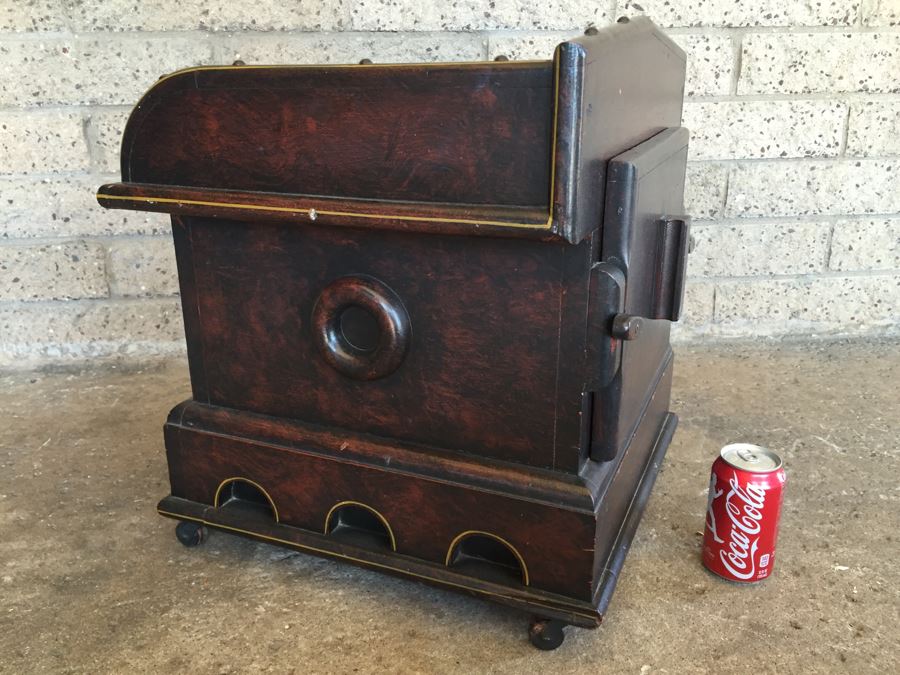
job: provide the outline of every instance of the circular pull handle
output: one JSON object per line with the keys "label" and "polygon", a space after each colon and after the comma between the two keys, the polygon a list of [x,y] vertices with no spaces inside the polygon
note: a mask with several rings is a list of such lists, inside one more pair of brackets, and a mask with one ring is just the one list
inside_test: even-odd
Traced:
{"label": "circular pull handle", "polygon": [[374,277],[355,275],[340,278],[328,285],[319,295],[312,313],[312,327],[314,339],[321,354],[328,364],[347,377],[363,380],[372,380],[384,377],[395,371],[401,364],[408,348],[411,332],[409,317],[399,297],[393,290]]}

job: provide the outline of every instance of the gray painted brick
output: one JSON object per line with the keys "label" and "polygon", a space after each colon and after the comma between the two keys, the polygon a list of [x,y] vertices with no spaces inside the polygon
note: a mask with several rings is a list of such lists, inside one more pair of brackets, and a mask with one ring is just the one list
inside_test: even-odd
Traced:
{"label": "gray painted brick", "polygon": [[845,103],[830,101],[724,101],[720,102],[688,102],[684,108],[683,124],[691,130],[690,155],[691,159],[722,159],[836,156],[840,151],[847,108]]}
{"label": "gray painted brick", "polygon": [[900,25],[900,3],[896,0],[863,0],[862,5],[862,10],[863,24],[873,26],[895,26]]}
{"label": "gray painted brick", "polygon": [[628,0],[620,6],[619,13],[629,16],[645,13],[661,26],[721,26],[725,27],[756,26],[825,26],[850,25],[855,22],[859,9],[859,0],[824,0],[820,2],[793,2],[781,0],[757,0],[753,2],[729,0]]}
{"label": "gray painted brick", "polygon": [[712,163],[688,163],[686,172],[685,203],[686,212],[695,220],[715,219],[721,215],[725,204],[728,176],[728,166]]}
{"label": "gray painted brick", "polygon": [[[102,180],[89,176],[74,176],[62,178],[0,178],[0,198],[3,207],[0,211],[0,238],[57,237],[133,234],[157,234],[170,232],[169,217],[163,214],[104,209],[96,202],[95,193]],[[118,178],[107,177],[106,182]]]}
{"label": "gray painted brick", "polygon": [[313,2],[293,2],[282,0],[260,0],[250,3],[234,2],[230,0],[208,0],[202,3],[179,0],[157,0],[141,2],[130,0],[7,0],[0,4],[0,30],[22,32],[67,30],[77,33],[108,31],[114,32],[135,31],[234,31],[241,30],[264,31],[274,30],[321,31],[342,30],[345,26],[349,2],[345,0],[317,0]]}
{"label": "gray painted brick", "polygon": [[218,61],[230,63],[239,58],[249,65],[274,64],[314,64],[319,63],[354,64],[367,57],[377,63],[444,61],[479,61],[485,58],[486,49],[485,38],[475,35],[430,34],[408,35],[385,33],[381,34],[350,34],[281,36],[277,34],[269,35],[246,35],[228,40],[219,50]]}
{"label": "gray painted brick", "polygon": [[0,112],[0,174],[25,173],[48,173],[86,169],[90,165],[84,133],[82,115],[77,112],[42,112]]}
{"label": "gray painted brick", "polygon": [[719,282],[716,287],[715,319],[720,334],[773,335],[795,333],[859,333],[874,332],[895,323],[900,311],[900,276],[873,276],[869,277],[830,277],[810,279],[787,279],[738,282]]}
{"label": "gray painted brick", "polygon": [[[137,234],[146,235],[171,233],[170,220],[167,214],[107,209],[100,206],[95,197],[99,185],[97,178],[85,177],[78,182],[72,181],[68,189],[61,191],[59,197],[59,214],[64,218],[69,218],[70,224],[83,234],[102,235]],[[108,176],[98,181],[102,183],[120,180],[118,176]]]}
{"label": "gray painted brick", "polygon": [[124,109],[97,109],[91,112],[89,118],[92,131],[90,135],[93,162],[96,169],[103,172],[115,173],[120,171],[120,154],[123,131],[131,111],[131,107]]}
{"label": "gray painted brick", "polygon": [[828,246],[829,226],[821,223],[785,222],[759,224],[751,222],[735,225],[695,225],[691,231],[695,247],[689,256],[688,275],[700,277],[733,277],[802,274],[812,274],[823,270]]}
{"label": "gray painted brick", "polygon": [[115,296],[140,297],[177,295],[179,290],[173,242],[170,237],[149,237],[151,238],[126,239],[112,242],[109,247],[109,282],[111,294]]}
{"label": "gray painted brick", "polygon": [[855,156],[881,156],[900,155],[900,101],[870,101],[868,102],[855,102],[851,103],[847,144],[847,154]]}
{"label": "gray painted brick", "polygon": [[65,6],[58,0],[4,0],[0,5],[0,32],[23,32],[60,31],[66,28]]}
{"label": "gray painted brick", "polygon": [[177,299],[120,301],[99,300],[64,303],[0,303],[0,367],[22,369],[53,363],[66,363],[115,359],[132,359],[150,356],[171,356],[184,354],[184,341],[181,310]]}
{"label": "gray painted brick", "polygon": [[832,241],[830,264],[831,269],[843,271],[870,270],[900,270],[900,217],[887,219],[842,220],[835,223]]}
{"label": "gray painted brick", "polygon": [[614,21],[615,0],[596,0],[586,3],[581,0],[495,0],[489,3],[473,0],[458,0],[454,2],[399,2],[395,0],[362,0],[351,5],[349,23],[351,30],[398,31],[460,31],[506,29],[544,29],[551,30],[584,29],[590,25],[603,26]]}
{"label": "gray painted brick", "polygon": [[[687,66],[685,92],[687,96],[721,95],[729,93],[733,74],[734,61],[731,37],[719,35],[682,35],[672,35],[673,40],[687,53]],[[577,31],[567,32],[523,32],[515,34],[489,35],[488,59],[492,60],[501,54],[513,60],[552,59],[557,44],[582,34]]]}
{"label": "gray painted brick", "polygon": [[874,32],[852,33],[827,33],[789,33],[749,34],[744,37],[742,45],[742,66],[738,88],[738,94],[777,93],[799,94],[821,92],[900,92],[900,33]]}
{"label": "gray painted brick", "polygon": [[776,161],[754,162],[733,167],[730,177],[725,216],[795,216],[829,214],[888,214],[900,211],[900,160],[876,160]]}
{"label": "gray painted brick", "polygon": [[189,37],[167,37],[115,36],[8,41],[0,42],[0,67],[6,76],[0,81],[0,105],[87,104],[134,105],[145,91],[162,75],[187,67],[212,63],[212,52],[208,36],[202,32]]}
{"label": "gray painted brick", "polygon": [[505,56],[512,60],[549,60],[553,58],[556,46],[563,42],[581,36],[582,32],[578,31],[560,32],[523,32],[518,33],[493,35],[488,36],[488,59],[493,60],[498,56]]}
{"label": "gray painted brick", "polygon": [[98,31],[178,31],[201,30],[223,31],[246,30],[260,31],[267,30],[330,31],[344,28],[348,2],[343,0],[292,1],[288,0],[255,0],[251,2],[236,2],[232,0],[208,0],[201,3],[182,0],[160,0],[137,2],[130,0],[81,0],[75,3],[67,2],[65,10],[70,28],[75,32]]}
{"label": "gray painted brick", "polygon": [[702,336],[707,332],[713,316],[715,284],[712,282],[692,279],[688,279],[686,283],[681,316],[678,321],[672,324],[671,340],[675,343],[687,342]]}
{"label": "gray painted brick", "polygon": [[688,279],[686,283],[681,315],[679,322],[688,325],[700,325],[708,323],[713,317],[713,305],[714,283],[695,279]]}
{"label": "gray painted brick", "polygon": [[734,70],[734,53],[731,37],[724,35],[679,34],[670,37],[685,51],[687,58],[687,66],[685,92],[687,96],[723,95],[730,93]]}
{"label": "gray painted brick", "polygon": [[81,241],[19,245],[7,244],[0,246],[0,301],[15,300],[31,301],[38,300],[60,300],[105,297],[108,293],[105,272],[105,250],[100,244]]}
{"label": "gray painted brick", "polygon": [[[614,19],[612,0],[585,5],[573,1],[499,0],[490,6],[470,0],[444,6],[388,0],[297,2],[264,1],[251,5],[215,0],[203,6],[176,0],[142,3],[120,0],[25,0],[0,6],[0,60],[0,106],[0,205],[0,357],[0,366],[184,353],[169,222],[165,215],[101,209],[93,197],[99,183],[117,180],[119,142],[128,111],[160,75],[182,67],[210,63],[332,63],[481,60],[503,54],[514,59],[550,59],[558,42],[581,35],[587,24],[606,25]],[[683,320],[673,328],[675,341],[704,337],[875,331],[897,319],[900,217],[900,161],[885,158],[900,153],[900,103],[882,100],[687,101],[684,122],[692,131],[685,209],[697,222]],[[695,29],[671,36],[688,53],[687,97],[730,95],[735,73],[734,43],[742,41],[742,67],[739,95],[900,91],[900,32],[856,30],[854,21],[869,26],[900,26],[897,0],[862,0],[783,3],[737,3],[726,0],[639,0],[619,4],[618,14],[649,13],[658,23],[681,26],[749,27],[738,31]],[[846,32],[759,32],[753,26],[842,26]],[[835,159],[848,106],[847,154],[861,159]],[[783,217],[780,221],[714,223],[707,220],[732,217]],[[105,106],[80,109],[9,111],[9,106]],[[831,274],[852,273],[853,277],[820,276],[829,246]],[[850,216],[835,222],[815,222],[817,214]],[[800,279],[766,279],[772,275],[805,275]],[[313,32],[369,29],[376,33]],[[80,241],[81,236],[113,239]]]}

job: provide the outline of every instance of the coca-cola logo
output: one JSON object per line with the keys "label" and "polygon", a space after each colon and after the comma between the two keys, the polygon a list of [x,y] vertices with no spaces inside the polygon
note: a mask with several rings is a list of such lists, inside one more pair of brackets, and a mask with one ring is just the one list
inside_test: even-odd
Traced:
{"label": "coca-cola logo", "polygon": [[745,580],[752,578],[756,573],[756,555],[767,489],[761,485],[749,484],[742,488],[735,476],[729,480],[730,491],[725,495],[725,511],[731,524],[730,539],[719,552],[721,562],[730,573],[737,578]]}

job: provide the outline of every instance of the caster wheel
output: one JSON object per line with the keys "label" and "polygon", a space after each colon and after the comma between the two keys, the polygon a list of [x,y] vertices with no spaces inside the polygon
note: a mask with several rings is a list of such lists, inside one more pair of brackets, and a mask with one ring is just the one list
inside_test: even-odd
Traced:
{"label": "caster wheel", "polygon": [[531,623],[529,629],[529,637],[532,645],[541,650],[548,651],[557,649],[563,642],[565,638],[564,628],[566,624],[561,621],[554,619],[534,619]]}
{"label": "caster wheel", "polygon": [[207,532],[205,527],[199,523],[188,521],[182,521],[177,524],[176,529],[176,536],[179,542],[187,547],[193,547],[198,545],[205,540]]}

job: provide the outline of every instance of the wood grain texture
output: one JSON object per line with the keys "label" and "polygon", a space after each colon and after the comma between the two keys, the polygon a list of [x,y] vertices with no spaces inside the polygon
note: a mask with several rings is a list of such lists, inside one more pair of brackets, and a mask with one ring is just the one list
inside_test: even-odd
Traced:
{"label": "wood grain texture", "polygon": [[599,227],[603,217],[607,161],[667,128],[680,126],[686,63],[685,53],[648,19],[638,16],[625,23],[561,44],[558,49],[559,89],[554,206],[557,231],[569,241],[577,242]]}
{"label": "wood grain texture", "polygon": [[458,453],[454,451],[360,433],[215,406],[188,400],[174,407],[168,418],[168,426],[202,430],[209,434],[230,437],[245,437],[263,444],[278,446],[400,473],[406,473],[481,490],[506,494],[576,512],[592,513],[596,507],[588,484],[598,486],[607,483],[613,473],[610,463],[589,463],[591,470],[580,475],[542,469],[495,460],[485,456]]}
{"label": "wood grain texture", "polygon": [[619,341],[621,364],[610,383],[594,396],[592,456],[610,458],[621,452],[636,432],[646,402],[656,388],[669,355],[670,320],[655,320],[658,297],[669,297],[676,287],[683,293],[680,279],[664,277],[662,272],[673,267],[670,262],[674,253],[674,268],[684,262],[685,252],[661,248],[658,233],[664,218],[683,213],[683,196],[687,149],[687,130],[676,127],[663,132],[612,160],[607,185],[607,204],[601,256],[604,264],[616,265],[626,277],[623,316],[642,317],[640,338],[629,341]]}
{"label": "wood grain texture", "polygon": [[[165,77],[145,95],[130,118],[123,141],[122,172],[123,183],[253,193],[263,203],[274,195],[317,196],[353,203],[362,200],[524,207],[546,213],[543,228],[576,244],[601,226],[606,162],[616,155],[667,128],[680,125],[685,66],[685,54],[645,18],[639,18],[560,45],[552,62],[320,67],[202,67]],[[155,201],[151,209],[213,216],[214,207],[165,205]],[[440,232],[472,232],[473,226],[444,220],[419,227]],[[397,227],[403,222],[380,217],[371,225]],[[129,207],[114,200],[102,201],[107,207]],[[528,236],[528,226],[509,236]],[[304,198],[297,208],[310,208]]]}
{"label": "wood grain texture", "polygon": [[303,225],[313,223],[322,226],[387,229],[411,232],[536,239],[549,241],[561,239],[553,232],[547,211],[542,208],[528,207],[346,199],[313,195],[261,193],[215,189],[207,189],[151,184],[115,183],[101,186],[97,196],[99,203],[107,208],[169,213],[175,216],[198,216],[227,219],[248,219],[258,222],[277,222]]}
{"label": "wood grain texture", "polygon": [[[160,504],[162,514],[470,592],[580,625],[596,625],[604,611],[677,420],[668,412],[672,367],[668,320],[680,301],[686,227],[658,225],[681,215],[687,137],[680,124],[684,55],[644,18],[559,46],[554,62],[346,67],[197,68],[164,79],[140,102],[124,133],[122,182],[103,186],[97,199],[106,207],[171,212],[194,398],[174,408],[164,429],[172,493]],[[236,478],[244,496],[217,503],[220,487]],[[479,571],[493,554],[493,572],[515,572],[502,582]],[[464,555],[454,555],[453,543],[468,542]],[[600,290],[601,266],[612,283]],[[641,324],[640,333],[612,329]]]}
{"label": "wood grain texture", "polygon": [[592,545],[596,530],[593,514],[578,513],[523,499],[340,461],[296,451],[282,450],[237,438],[207,435],[198,430],[174,429],[169,454],[172,495],[210,505],[222,480],[243,476],[263,485],[277,506],[281,523],[323,533],[326,515],[336,503],[347,500],[358,501],[377,510],[388,521],[396,537],[397,553],[443,564],[454,537],[468,530],[480,530],[495,534],[510,542],[525,559],[533,586],[585,600],[591,599]]}
{"label": "wood grain texture", "polygon": [[[566,260],[578,249],[516,240],[485,239],[475,248],[462,238],[313,227],[249,227],[242,222],[190,219],[192,263],[202,324],[200,334],[209,402],[219,405],[398,438],[545,467],[552,466],[554,438],[559,425],[574,425],[577,436],[584,422],[579,415],[582,382],[573,378],[557,383],[559,321],[564,290],[561,283]],[[405,359],[397,371],[380,380],[362,382],[342,375],[320,357],[311,320],[315,301],[323,289],[340,277],[363,274],[379,279],[397,294],[409,315],[412,336]],[[557,418],[556,397],[560,385],[577,398],[565,419]]]}
{"label": "wood grain texture", "polygon": [[548,206],[554,80],[550,62],[512,63],[426,66],[307,67],[198,69],[169,77],[154,87],[140,103],[128,125],[123,143],[122,174],[126,182],[392,200]]}
{"label": "wood grain texture", "polygon": [[[380,471],[374,463],[364,467],[346,457],[319,455],[202,428],[202,420],[212,422],[223,413],[198,403],[177,407],[166,426],[173,494],[159,503],[162,515],[197,521],[232,532],[363,565],[382,571],[481,595],[500,602],[588,627],[598,624],[605,613],[631,541],[677,422],[675,416],[660,413],[669,390],[664,387],[648,412],[648,422],[616,469],[617,478],[594,481],[586,477],[581,485],[590,487],[597,509],[581,513],[531,501],[515,490],[481,490],[463,483],[453,484],[403,472]],[[498,585],[480,577],[463,574],[446,565],[447,552],[460,534],[475,528],[497,534],[516,548],[528,570],[528,585],[513,579]],[[397,545],[396,551],[350,544],[325,534],[327,515],[334,505],[346,500],[349,491],[355,500],[371,506],[389,523]],[[278,507],[279,522],[257,510],[214,508],[217,486],[236,478],[248,479],[263,487]],[[301,468],[312,484],[314,495],[307,495],[298,481],[285,479],[285,465],[294,476]],[[232,426],[248,422],[246,413],[230,413]],[[526,485],[524,477],[509,469],[510,485]],[[595,561],[589,578],[585,577],[584,556]],[[442,510],[449,496],[463,505]],[[585,544],[585,534],[595,538],[597,549]],[[445,534],[457,531],[451,540],[441,542]],[[306,446],[308,441],[300,435],[297,445]],[[184,412],[194,421],[185,422]]]}
{"label": "wood grain texture", "polygon": [[[320,533],[275,523],[259,514],[215,509],[200,503],[169,496],[160,501],[158,508],[158,514],[171,518],[201,523],[232,535],[236,534],[267,543],[288,547],[309,554],[327,557],[339,561],[363,566],[373,570],[398,576],[486,599],[541,616],[556,618],[568,624],[586,628],[595,628],[599,625],[606,607],[595,602],[575,599],[529,586],[501,584],[467,574],[453,567],[391,552],[354,545]],[[622,566],[618,565],[611,572],[614,576]]]}

